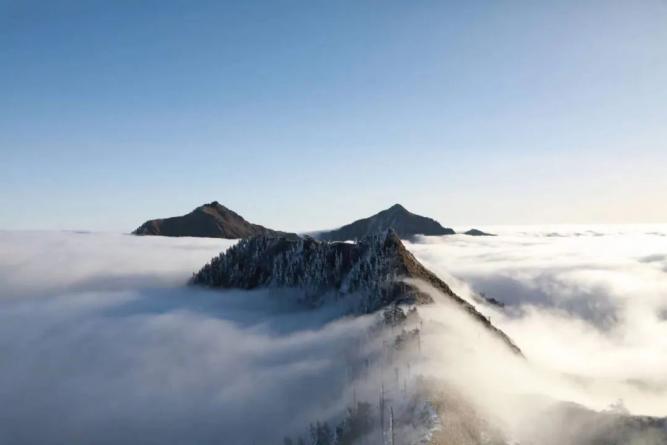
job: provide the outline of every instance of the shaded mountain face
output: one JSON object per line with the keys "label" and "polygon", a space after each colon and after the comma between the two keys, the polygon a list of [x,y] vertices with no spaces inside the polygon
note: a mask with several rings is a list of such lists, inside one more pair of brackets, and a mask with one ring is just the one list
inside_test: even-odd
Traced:
{"label": "shaded mountain face", "polygon": [[477,229],[471,229],[463,233],[466,235],[473,236],[497,236],[494,234],[488,233]]}
{"label": "shaded mountain face", "polygon": [[411,213],[399,204],[393,206],[370,217],[353,222],[338,229],[327,232],[319,233],[318,239],[330,241],[336,241],[355,240],[360,239],[368,235],[389,229],[395,230],[399,237],[404,238],[410,237],[416,235],[447,235],[456,233],[453,229],[444,227],[439,223],[433,219]]}
{"label": "shaded mountain face", "polygon": [[426,304],[434,302],[431,295],[414,284],[417,280],[428,284],[449,298],[477,321],[497,335],[515,352],[521,352],[504,333],[496,328],[470,304],[453,292],[448,285],[427,269],[405,248],[396,232],[390,229],[381,233],[364,237],[356,243],[330,242],[317,241],[311,238],[299,239],[274,238],[261,236],[243,240],[215,258],[192,277],[191,283],[219,288],[255,289],[263,287],[286,288],[297,288],[305,291],[306,303],[316,305],[320,303],[323,296],[332,293],[337,296],[354,295],[357,312],[369,313],[382,309],[407,304]]}
{"label": "shaded mountain face", "polygon": [[284,237],[294,239],[299,237],[295,234],[271,230],[260,225],[250,223],[241,216],[213,200],[211,203],[202,205],[186,215],[161,219],[148,220],[132,233],[138,235],[156,235],[176,237],[186,236],[197,237],[208,237],[232,239],[246,238],[260,235],[274,237]]}

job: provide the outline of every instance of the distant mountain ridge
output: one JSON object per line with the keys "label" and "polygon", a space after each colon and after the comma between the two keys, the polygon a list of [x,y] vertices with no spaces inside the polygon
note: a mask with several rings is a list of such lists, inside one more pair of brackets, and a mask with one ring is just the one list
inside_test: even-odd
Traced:
{"label": "distant mountain ridge", "polygon": [[506,343],[514,352],[521,353],[510,339],[470,304],[454,293],[448,285],[427,269],[407,250],[394,230],[389,229],[380,234],[370,235],[354,243],[316,241],[312,238],[297,239],[275,238],[260,236],[243,240],[215,258],[192,277],[191,284],[203,285],[216,288],[228,288],[251,289],[266,287],[277,288],[297,288],[305,291],[308,304],[316,305],[320,303],[320,298],[329,293],[358,296],[356,311],[363,313],[370,313],[383,308],[406,304],[427,304],[433,302],[432,296],[413,283],[415,279],[426,283],[442,293]]}
{"label": "distant mountain ridge", "polygon": [[395,230],[399,237],[404,238],[410,237],[416,235],[450,235],[455,234],[454,230],[450,228],[444,227],[434,219],[414,214],[410,212],[401,205],[397,203],[391,207],[367,218],[360,219],[349,224],[334,230],[318,233],[317,238],[321,240],[332,241],[337,241],[356,240],[389,229]]}
{"label": "distant mountain ridge", "polygon": [[474,236],[495,236],[497,235],[485,232],[484,232],[478,229],[474,229],[474,228],[464,232],[465,235]]}
{"label": "distant mountain ridge", "polygon": [[150,235],[176,237],[190,236],[195,237],[207,237],[233,239],[246,238],[259,235],[275,237],[284,237],[294,239],[298,238],[297,234],[272,230],[260,225],[251,223],[238,214],[222,205],[217,200],[198,207],[186,215],[147,221],[131,233],[138,235]]}

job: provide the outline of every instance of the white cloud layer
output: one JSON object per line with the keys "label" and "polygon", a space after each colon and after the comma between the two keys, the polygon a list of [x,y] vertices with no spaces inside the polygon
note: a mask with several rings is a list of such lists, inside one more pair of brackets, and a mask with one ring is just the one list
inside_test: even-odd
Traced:
{"label": "white cloud layer", "polygon": [[0,233],[0,372],[0,444],[110,443],[176,443],[278,443],[284,434],[303,431],[309,422],[330,417],[328,410],[342,410],[339,400],[344,387],[339,350],[356,343],[371,322],[367,317],[331,321],[337,315],[324,310],[306,311],[296,307],[289,293],[245,292],[221,292],[183,287],[190,274],[228,245],[230,241],[191,239],[142,238],[111,234],[47,233]]}
{"label": "white cloud layer", "polygon": [[505,312],[488,306],[482,310],[519,345],[540,376],[550,375],[559,376],[560,384],[541,385],[539,393],[564,400],[574,401],[601,410],[620,399],[632,413],[663,416],[667,415],[667,319],[667,226],[623,226],[573,227],[496,229],[498,237],[472,237],[460,235],[440,238],[423,238],[408,246],[423,263],[451,283],[458,292],[469,297],[481,293],[507,304]]}
{"label": "white cloud layer", "polygon": [[[302,434],[308,422],[336,417],[353,398],[376,400],[379,377],[395,369],[373,369],[364,381],[350,381],[346,373],[349,350],[368,357],[384,347],[382,339],[369,334],[372,317],[342,318],[334,306],[315,311],[299,309],[289,292],[212,291],[183,286],[191,273],[233,242],[223,240],[143,237],[113,234],[0,232],[0,443],[24,444],[77,443],[129,443],[141,436],[143,443],[255,444],[278,443],[284,434]],[[528,360],[519,360],[477,325],[445,303],[422,309],[422,357],[414,360],[412,372],[439,379],[462,392],[509,434],[545,443],[565,443],[553,423],[538,423],[537,412],[549,405],[535,400],[568,400],[601,410],[620,399],[631,412],[667,416],[667,228],[560,229],[510,229],[493,238],[460,236],[423,238],[407,245],[420,260],[470,300],[477,291],[507,303],[506,312],[486,305],[481,309],[521,347]],[[553,442],[526,429],[539,424]]]}

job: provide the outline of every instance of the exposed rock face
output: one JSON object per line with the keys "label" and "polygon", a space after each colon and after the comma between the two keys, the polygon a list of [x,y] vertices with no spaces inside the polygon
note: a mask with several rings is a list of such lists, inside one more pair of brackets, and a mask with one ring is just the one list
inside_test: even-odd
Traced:
{"label": "exposed rock face", "polygon": [[369,313],[391,305],[433,303],[431,295],[417,287],[412,280],[419,280],[428,284],[448,297],[479,322],[492,331],[508,344],[516,352],[520,351],[504,333],[496,328],[470,304],[455,294],[448,285],[419,263],[403,244],[395,231],[388,230],[379,234],[367,236],[357,243],[323,242],[310,238],[294,240],[261,236],[243,240],[215,258],[192,277],[191,283],[215,287],[249,289],[263,287],[296,288],[304,290],[310,304],[317,304],[321,296],[332,292],[338,295],[354,294],[359,297],[357,311]]}
{"label": "exposed rock face", "polygon": [[364,237],[390,228],[396,231],[400,238],[404,238],[416,235],[447,235],[456,233],[453,229],[444,227],[439,223],[433,219],[411,213],[399,204],[395,205],[370,217],[353,222],[338,229],[327,232],[319,233],[318,239],[330,241],[335,241],[356,240]]}
{"label": "exposed rock face", "polygon": [[245,238],[259,235],[275,237],[284,237],[294,239],[299,237],[295,234],[271,230],[260,225],[250,223],[236,213],[215,201],[202,205],[186,215],[161,219],[148,220],[132,233],[138,235],[156,235],[176,237],[186,236],[199,237],[209,237],[233,239]]}
{"label": "exposed rock face", "polygon": [[495,234],[487,233],[477,229],[471,229],[463,233],[466,235],[475,236],[496,236]]}

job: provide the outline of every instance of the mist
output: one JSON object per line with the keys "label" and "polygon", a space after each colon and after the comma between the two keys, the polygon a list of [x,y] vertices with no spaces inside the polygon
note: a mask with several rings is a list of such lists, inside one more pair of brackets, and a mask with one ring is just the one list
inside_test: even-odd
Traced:
{"label": "mist", "polygon": [[[213,239],[140,237],[119,234],[56,232],[0,232],[0,442],[13,444],[88,443],[140,443],[259,444],[280,443],[284,436],[307,437],[309,423],[336,420],[356,401],[376,403],[382,386],[398,415],[432,416],[431,406],[444,404],[444,423],[432,422],[430,434],[464,434],[471,425],[509,440],[540,444],[583,443],[601,421],[582,410],[667,416],[667,235],[667,228],[508,228],[495,237],[448,236],[419,238],[405,244],[415,256],[485,314],[521,348],[523,356],[517,355],[443,296],[430,289],[436,304],[418,307],[421,343],[387,356],[387,347],[400,332],[378,332],[378,315],[348,317],[343,305],[329,304],[315,310],[301,307],[295,290],[219,291],[185,285],[191,274],[235,241]],[[481,294],[506,304],[502,307],[482,302]],[[398,431],[405,436],[420,440],[416,431]],[[365,443],[377,443],[377,433]]]}
{"label": "mist", "polygon": [[279,443],[285,434],[301,434],[312,421],[327,419],[344,408],[344,368],[339,355],[360,340],[375,318],[371,317],[344,318],[334,307],[308,311],[299,307],[291,291],[214,291],[184,286],[191,273],[234,242],[219,240],[152,238],[112,234],[0,232],[0,272],[3,282],[0,298],[0,443],[99,443]]}
{"label": "mist", "polygon": [[[428,267],[452,285],[458,293],[477,304],[478,308],[515,341],[525,355],[531,371],[502,377],[503,386],[516,384],[515,393],[527,393],[555,400],[575,402],[595,410],[622,409],[633,414],[667,416],[667,325],[664,308],[667,304],[667,275],[666,270],[667,228],[663,226],[609,226],[580,228],[575,226],[550,228],[496,228],[499,237],[472,237],[460,235],[448,237],[424,237],[409,245],[410,250]],[[479,303],[479,294],[505,303],[505,308]],[[493,368],[499,378],[513,366],[501,365]],[[482,378],[490,377],[487,370]]]}

